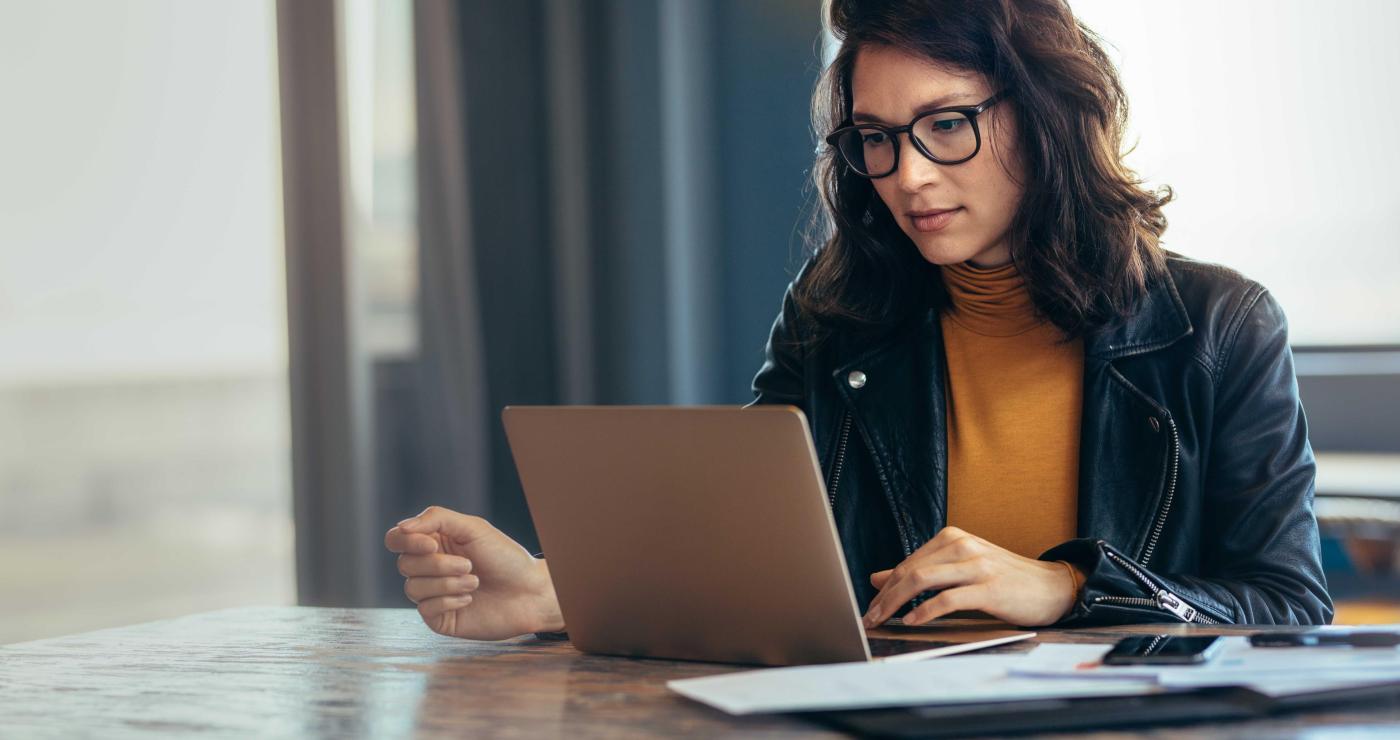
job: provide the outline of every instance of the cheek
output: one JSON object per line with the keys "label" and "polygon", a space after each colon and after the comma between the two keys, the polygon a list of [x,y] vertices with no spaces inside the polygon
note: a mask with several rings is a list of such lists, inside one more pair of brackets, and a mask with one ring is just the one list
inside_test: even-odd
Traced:
{"label": "cheek", "polygon": [[[981,163],[983,169],[980,174],[987,184],[986,188],[988,197],[995,198],[1000,205],[999,211],[1014,212],[1019,206],[1024,190],[1025,177],[1024,166],[1015,151],[999,150],[995,142],[988,152],[991,156]],[[1004,135],[1009,132],[997,132]]]}
{"label": "cheek", "polygon": [[1009,221],[1020,203],[1022,188],[1002,166],[993,158],[989,157],[986,162],[979,163],[980,167],[974,172],[965,187],[969,200],[974,201],[977,207],[995,221]]}

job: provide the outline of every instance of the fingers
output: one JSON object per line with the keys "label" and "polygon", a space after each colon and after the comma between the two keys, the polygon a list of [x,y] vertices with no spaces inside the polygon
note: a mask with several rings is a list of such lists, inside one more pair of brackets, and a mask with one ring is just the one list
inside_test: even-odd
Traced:
{"label": "fingers", "polygon": [[437,506],[430,506],[418,515],[399,522],[396,526],[400,531],[413,534],[428,534],[439,533],[464,543],[495,533],[495,528],[483,518],[465,514]]}
{"label": "fingers", "polygon": [[905,615],[902,621],[904,625],[919,625],[953,612],[966,610],[985,609],[990,589],[983,583],[944,590]]}
{"label": "fingers", "polygon": [[470,560],[461,556],[437,553],[422,555],[405,554],[400,555],[397,562],[399,573],[406,577],[451,576],[466,575],[472,571],[473,565]]}
{"label": "fingers", "polygon": [[460,576],[412,577],[406,580],[404,591],[409,600],[416,604],[434,598],[445,596],[459,596],[468,594],[476,589],[480,584],[479,578],[474,575],[464,575]]}
{"label": "fingers", "polygon": [[428,599],[418,603],[417,610],[424,621],[430,623],[445,613],[465,607],[471,603],[473,597],[469,594],[454,596],[444,596]]}
{"label": "fingers", "polygon": [[995,546],[959,528],[950,526],[943,529],[896,568],[871,574],[871,582],[881,591],[872,601],[864,620],[866,627],[872,627],[881,624],[918,593],[927,590],[966,585],[981,576],[982,558]]}
{"label": "fingers", "polygon": [[881,624],[917,594],[925,590],[950,588],[974,582],[982,573],[982,563],[976,559],[951,563],[930,563],[923,561],[911,566],[909,560],[892,570],[880,592],[872,601],[863,622],[867,628]]}
{"label": "fingers", "polygon": [[388,531],[385,536],[385,546],[389,551],[397,553],[424,554],[435,553],[439,550],[438,542],[432,535],[409,533],[396,526]]}
{"label": "fingers", "polygon": [[917,550],[910,557],[918,556],[923,557],[937,556],[940,561],[947,562],[958,560],[964,560],[972,554],[978,546],[986,543],[978,537],[956,527],[948,526],[940,530],[936,535]]}
{"label": "fingers", "polygon": [[[927,542],[907,558],[906,562],[915,558],[924,563],[945,562],[954,562],[968,559],[976,555],[983,542],[978,538],[956,527],[944,527],[932,540]],[[896,569],[887,569],[872,573],[870,577],[871,582],[876,588],[883,589]]]}

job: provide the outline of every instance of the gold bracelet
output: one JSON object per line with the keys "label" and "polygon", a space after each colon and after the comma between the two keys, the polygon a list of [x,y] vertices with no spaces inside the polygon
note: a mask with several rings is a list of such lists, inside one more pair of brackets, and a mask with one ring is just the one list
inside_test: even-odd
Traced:
{"label": "gold bracelet", "polygon": [[1071,577],[1071,581],[1073,585],[1073,592],[1077,598],[1082,585],[1077,569],[1070,563],[1067,561],[1061,560],[1056,562],[1058,562],[1064,565],[1069,571]]}

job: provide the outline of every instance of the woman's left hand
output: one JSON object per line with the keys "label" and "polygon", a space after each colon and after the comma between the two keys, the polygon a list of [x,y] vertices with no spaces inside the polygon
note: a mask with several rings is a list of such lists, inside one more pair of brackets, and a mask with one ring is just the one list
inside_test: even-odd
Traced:
{"label": "woman's left hand", "polygon": [[1021,626],[1051,625],[1069,612],[1076,598],[1076,581],[1064,563],[1041,561],[1023,557],[955,527],[946,527],[934,537],[893,569],[872,573],[870,582],[881,590],[872,601],[863,621],[867,628],[880,625],[913,597],[923,591],[940,590],[938,594],[905,615],[902,620],[905,625],[921,624],[955,611],[978,610],[1009,623]]}

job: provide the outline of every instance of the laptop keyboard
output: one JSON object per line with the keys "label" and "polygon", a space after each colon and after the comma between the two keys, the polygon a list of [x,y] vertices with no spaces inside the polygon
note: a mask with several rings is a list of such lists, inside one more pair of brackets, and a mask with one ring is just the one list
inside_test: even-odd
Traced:
{"label": "laptop keyboard", "polygon": [[868,638],[871,653],[872,657],[884,657],[954,645],[960,643],[945,641],[909,640],[882,638]]}

